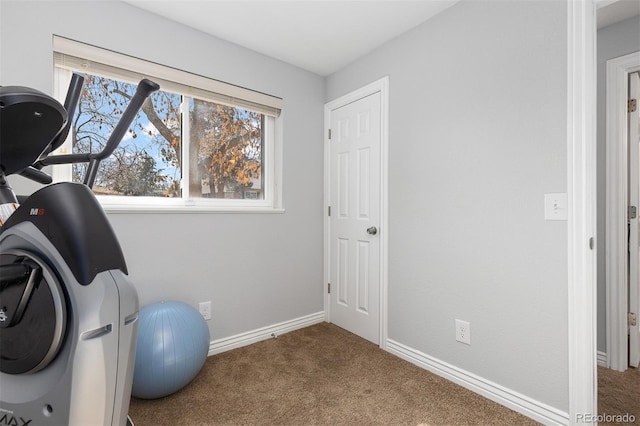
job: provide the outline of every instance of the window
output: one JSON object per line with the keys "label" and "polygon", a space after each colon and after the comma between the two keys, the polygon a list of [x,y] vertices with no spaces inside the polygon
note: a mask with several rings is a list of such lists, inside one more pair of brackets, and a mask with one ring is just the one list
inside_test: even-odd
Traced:
{"label": "window", "polygon": [[[280,203],[279,184],[279,151],[278,131],[281,99],[65,39],[54,37],[56,96],[63,100],[72,74],[78,73],[86,77],[68,141],[60,148],[61,153],[96,152],[101,149],[135,92],[137,82],[144,78],[149,78],[162,86],[144,105],[114,154],[102,162],[93,189],[103,205],[109,210],[128,209],[222,210],[278,210]],[[54,180],[82,181],[86,164],[54,166]]]}

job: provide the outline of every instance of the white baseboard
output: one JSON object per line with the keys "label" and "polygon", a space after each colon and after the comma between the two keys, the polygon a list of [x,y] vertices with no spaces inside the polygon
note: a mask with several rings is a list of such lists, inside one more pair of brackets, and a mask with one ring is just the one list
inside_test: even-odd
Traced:
{"label": "white baseboard", "polygon": [[597,355],[597,365],[601,367],[609,368],[608,361],[608,357],[607,353],[598,350]]}
{"label": "white baseboard", "polygon": [[220,353],[237,348],[245,346],[264,340],[295,330],[313,325],[325,321],[325,312],[323,311],[317,313],[265,327],[251,331],[228,337],[216,340],[210,342],[208,356],[214,355]]}
{"label": "white baseboard", "polygon": [[569,424],[569,414],[552,407],[466,371],[394,341],[388,338],[386,346],[386,351],[462,386],[491,400],[514,410],[546,425],[564,425]]}

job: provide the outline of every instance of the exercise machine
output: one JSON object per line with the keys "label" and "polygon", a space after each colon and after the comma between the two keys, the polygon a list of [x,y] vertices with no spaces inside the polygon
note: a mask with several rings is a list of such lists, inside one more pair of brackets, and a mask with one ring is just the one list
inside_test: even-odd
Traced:
{"label": "exercise machine", "polygon": [[[101,152],[84,154],[50,155],[66,140],[82,89],[83,78],[74,73],[64,105],[34,89],[15,86],[0,87],[0,425],[126,425],[131,392],[139,307],[137,293],[127,277],[127,268],[121,248],[104,212],[91,190],[101,161],[113,154],[144,101],[160,86],[144,78],[138,85],[137,90]],[[51,184],[52,180],[42,169],[50,164],[88,163],[83,183],[66,182]],[[17,197],[5,177],[18,174],[46,185],[28,197]]]}

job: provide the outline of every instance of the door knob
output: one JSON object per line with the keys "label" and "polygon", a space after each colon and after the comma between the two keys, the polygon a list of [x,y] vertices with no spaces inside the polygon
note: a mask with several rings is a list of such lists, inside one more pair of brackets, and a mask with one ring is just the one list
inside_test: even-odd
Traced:
{"label": "door knob", "polygon": [[376,235],[377,233],[377,228],[374,226],[371,227],[367,229],[367,233],[371,235]]}

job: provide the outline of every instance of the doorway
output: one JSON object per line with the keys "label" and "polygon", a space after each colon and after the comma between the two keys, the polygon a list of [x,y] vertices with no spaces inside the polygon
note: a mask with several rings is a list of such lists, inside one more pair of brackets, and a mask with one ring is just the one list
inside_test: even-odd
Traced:
{"label": "doorway", "polygon": [[628,350],[629,356],[628,363],[629,367],[638,368],[640,364],[640,329],[637,323],[637,317],[640,312],[640,277],[639,222],[637,209],[640,203],[640,112],[636,104],[640,98],[640,72],[636,71],[628,75],[629,98],[627,104],[628,119],[629,169],[629,198],[628,217],[629,235],[628,239],[629,269],[627,290],[628,298],[627,310],[629,339],[628,343]]}
{"label": "doorway", "polygon": [[385,348],[386,332],[387,257],[388,235],[387,207],[388,95],[388,78],[386,77],[371,84],[326,104],[325,114],[325,280],[327,287],[325,302],[326,320]]}
{"label": "doorway", "polygon": [[[640,51],[607,61],[607,116],[606,131],[607,167],[606,262],[606,288],[607,298],[606,329],[607,367],[619,371],[624,371],[631,365],[637,368],[640,349],[638,345],[638,328],[631,325],[630,313],[638,314],[638,247],[638,220],[637,216],[638,200],[638,164],[637,115],[635,118],[636,136],[630,136],[630,125],[634,115],[629,111],[628,104],[632,78],[636,78],[640,69]],[[634,215],[632,207],[637,208]]]}

